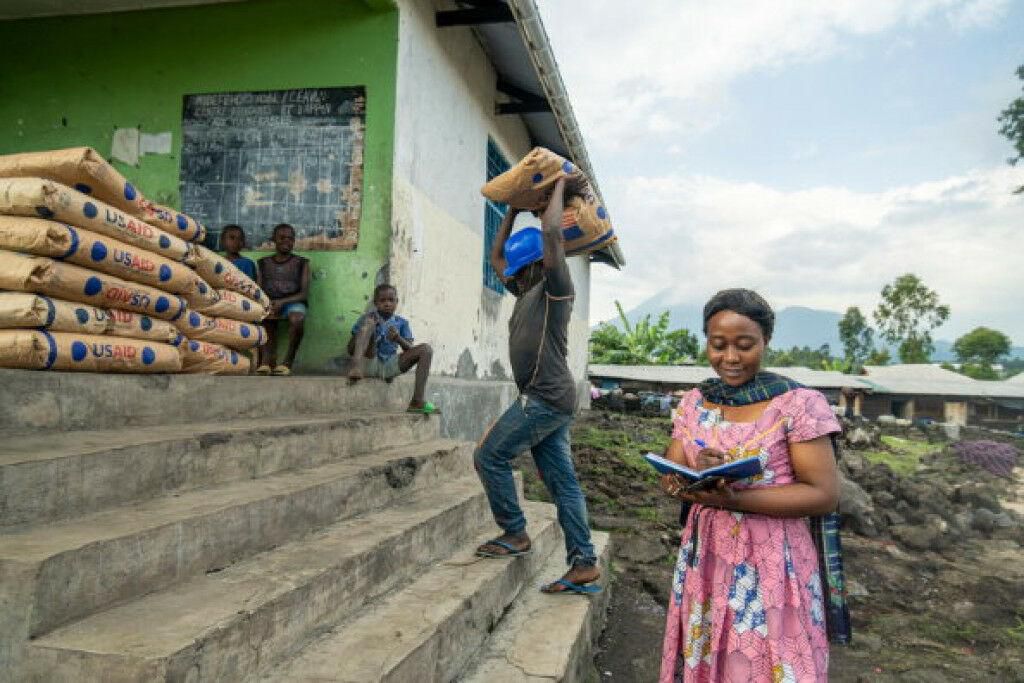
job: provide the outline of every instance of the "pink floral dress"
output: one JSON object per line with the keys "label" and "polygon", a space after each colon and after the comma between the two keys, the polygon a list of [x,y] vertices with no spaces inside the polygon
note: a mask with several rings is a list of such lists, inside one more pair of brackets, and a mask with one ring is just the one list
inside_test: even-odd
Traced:
{"label": "pink floral dress", "polygon": [[[827,680],[828,650],[821,579],[815,549],[806,518],[786,518],[736,512],[694,505],[684,530],[669,603],[660,682],[790,683]],[[817,391],[800,388],[772,399],[763,413],[754,423],[727,423],[719,411],[706,409],[698,389],[688,393],[674,415],[673,438],[682,442],[689,466],[696,466],[697,438],[728,453],[730,460],[755,454],[761,458],[763,474],[739,484],[735,488],[777,486],[795,483],[788,444],[809,441],[841,429],[825,398]]]}

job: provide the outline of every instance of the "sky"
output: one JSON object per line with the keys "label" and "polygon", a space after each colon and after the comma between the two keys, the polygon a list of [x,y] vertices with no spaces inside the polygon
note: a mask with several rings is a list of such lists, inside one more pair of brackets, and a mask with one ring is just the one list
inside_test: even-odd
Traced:
{"label": "sky", "polygon": [[757,289],[778,308],[795,305],[839,311],[855,304],[867,313],[876,307],[882,286],[904,273],[914,272],[952,308],[951,318],[935,336],[951,339],[979,325],[994,326],[1024,346],[1024,197],[1011,191],[1024,183],[1024,168],[1007,165],[1013,145],[998,133],[997,116],[1023,89],[1014,72],[1024,61],[1024,0],[644,0],[537,0],[604,198],[610,210],[628,265],[620,272],[600,265],[592,269],[591,322],[612,318],[616,298],[627,310],[660,293],[666,303],[701,304],[718,289],[738,285]]}

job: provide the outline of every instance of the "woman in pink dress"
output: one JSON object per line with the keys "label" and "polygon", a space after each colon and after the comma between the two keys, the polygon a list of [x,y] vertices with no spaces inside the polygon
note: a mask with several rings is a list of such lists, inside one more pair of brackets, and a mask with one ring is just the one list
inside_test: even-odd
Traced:
{"label": "woman in pink dress", "polygon": [[841,429],[824,397],[783,377],[760,371],[762,356],[773,332],[774,314],[763,298],[749,290],[726,290],[715,295],[703,309],[708,359],[718,376],[686,394],[675,413],[673,438],[665,457],[697,470],[755,454],[761,461],[762,475],[730,484],[721,479],[712,491],[686,492],[684,479],[664,476],[660,485],[671,495],[692,504],[683,533],[669,604],[660,683],[679,681],[741,683],[827,681],[828,651],[822,578],[807,518],[833,511],[838,503],[838,480],[830,434]]}

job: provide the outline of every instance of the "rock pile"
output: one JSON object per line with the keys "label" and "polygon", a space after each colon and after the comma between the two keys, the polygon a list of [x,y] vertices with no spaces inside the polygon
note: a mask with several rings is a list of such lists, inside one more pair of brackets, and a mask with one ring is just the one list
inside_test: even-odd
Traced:
{"label": "rock pile", "polygon": [[1013,479],[1001,478],[958,459],[948,447],[923,457],[921,463],[911,475],[900,475],[885,463],[872,463],[853,446],[867,441],[874,443],[876,438],[865,427],[856,426],[846,431],[840,453],[841,498],[840,507],[845,529],[870,537],[887,536],[914,550],[944,551],[964,538],[995,538],[1011,540],[1024,544],[1024,528],[1021,514],[1003,507],[1000,498],[1012,495]]}

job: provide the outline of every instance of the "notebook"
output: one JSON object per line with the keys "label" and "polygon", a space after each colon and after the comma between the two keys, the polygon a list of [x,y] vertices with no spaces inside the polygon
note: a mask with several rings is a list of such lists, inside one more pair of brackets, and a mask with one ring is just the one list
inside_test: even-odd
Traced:
{"label": "notebook", "polygon": [[647,462],[661,474],[676,474],[691,482],[696,482],[711,479],[723,478],[729,480],[737,480],[755,476],[763,472],[759,456],[753,456],[733,461],[700,471],[694,470],[649,452],[644,456]]}

